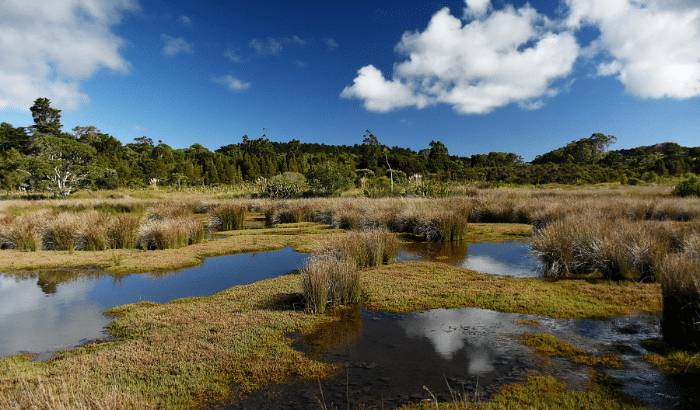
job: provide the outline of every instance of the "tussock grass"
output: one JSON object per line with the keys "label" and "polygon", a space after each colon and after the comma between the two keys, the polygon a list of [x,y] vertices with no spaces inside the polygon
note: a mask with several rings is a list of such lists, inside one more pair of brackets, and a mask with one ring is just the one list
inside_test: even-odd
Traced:
{"label": "tussock grass", "polygon": [[353,265],[353,261],[330,254],[320,254],[307,259],[305,266],[301,271],[302,277],[302,292],[306,301],[306,312],[319,314],[324,313],[328,305],[335,306],[351,304],[359,302],[360,294],[360,273]]}
{"label": "tussock grass", "polygon": [[393,263],[398,252],[399,248],[399,242],[395,235],[385,230],[367,230],[363,231],[352,231],[345,234],[331,236],[324,245],[324,252],[335,255],[341,259],[346,259],[352,262],[356,268],[361,268]]}
{"label": "tussock grass", "polygon": [[248,206],[241,203],[227,203],[216,205],[208,210],[209,215],[208,226],[217,230],[222,231],[238,230],[243,229],[245,222],[245,217],[247,212]]}
{"label": "tussock grass", "polygon": [[[669,344],[685,349],[691,349],[700,350],[700,258],[695,257],[693,251],[686,253],[669,255],[662,266],[661,284],[664,310],[661,319],[661,328],[664,339]],[[689,248],[694,247],[694,237],[689,243]]]}
{"label": "tussock grass", "polygon": [[140,222],[140,218],[129,215],[119,215],[109,219],[105,228],[105,233],[110,245],[110,249],[132,249],[136,247],[138,243],[138,237],[137,232]]}
{"label": "tussock grass", "polygon": [[196,243],[201,242],[204,238],[204,228],[200,220],[192,215],[187,215],[176,218],[160,219],[149,219],[140,225],[138,231],[138,242],[140,248],[148,250],[158,250],[179,248]]}
{"label": "tussock grass", "polygon": [[5,215],[0,220],[0,249],[17,249],[21,251],[37,251],[40,241],[37,231],[37,227],[31,219],[26,217],[17,217],[10,215]]}

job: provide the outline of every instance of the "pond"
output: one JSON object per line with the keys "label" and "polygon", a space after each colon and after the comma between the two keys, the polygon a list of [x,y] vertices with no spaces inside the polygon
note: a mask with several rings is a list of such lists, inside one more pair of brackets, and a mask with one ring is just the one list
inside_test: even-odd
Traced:
{"label": "pond", "polygon": [[529,243],[524,241],[487,242],[475,243],[469,243],[464,241],[436,243],[416,242],[402,245],[397,256],[398,261],[416,260],[447,263],[453,266],[461,267],[481,273],[497,276],[528,277],[539,277],[539,262],[532,251]]}
{"label": "pond", "polygon": [[[320,408],[319,400],[334,408],[357,408],[361,404],[369,408],[395,408],[435,396],[439,402],[452,402],[451,392],[487,401],[505,385],[521,382],[533,371],[546,375],[551,375],[571,388],[583,388],[590,377],[590,367],[573,363],[570,358],[550,358],[538,355],[511,336],[526,332],[551,334],[599,357],[608,352],[620,355],[625,369],[598,368],[623,382],[622,391],[657,408],[698,408],[700,379],[696,376],[666,376],[640,360],[640,355],[648,353],[639,345],[641,341],[660,336],[658,318],[650,315],[637,315],[612,318],[606,321],[572,320],[558,320],[536,315],[510,314],[475,308],[439,309],[408,314],[397,314],[362,310],[357,305],[354,309],[336,310],[341,320],[316,329],[311,335],[290,334],[294,347],[323,361],[339,364],[341,369],[335,377],[320,381],[306,381],[275,385],[235,401],[229,408],[283,409],[292,408]],[[519,325],[515,320],[539,320],[537,325]]]}
{"label": "pond", "polygon": [[29,352],[37,355],[36,360],[49,359],[55,352],[76,347],[90,341],[108,336],[105,328],[113,320],[102,313],[112,307],[142,301],[150,301],[162,303],[185,297],[208,296],[236,285],[246,284],[281,275],[302,267],[305,256],[289,247],[278,251],[246,254],[238,254],[205,259],[198,267],[163,273],[137,274],[114,276],[95,268],[0,274],[0,357]]}

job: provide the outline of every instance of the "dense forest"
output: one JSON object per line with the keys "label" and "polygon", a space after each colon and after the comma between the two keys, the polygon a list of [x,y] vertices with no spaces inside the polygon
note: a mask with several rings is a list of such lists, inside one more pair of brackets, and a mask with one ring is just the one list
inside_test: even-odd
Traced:
{"label": "dense forest", "polygon": [[615,137],[597,133],[536,157],[530,164],[514,153],[494,152],[463,157],[450,155],[447,147],[441,141],[432,141],[427,148],[416,152],[407,148],[383,146],[369,130],[365,134],[361,144],[336,146],[316,143],[303,143],[294,139],[288,142],[272,142],[264,135],[256,140],[244,135],[240,143],[223,146],[213,152],[199,144],[183,149],[174,149],[161,141],[156,142],[145,136],[126,144],[92,126],[76,127],[69,133],[62,129],[60,110],[51,107],[48,99],[39,97],[31,108],[34,124],[27,127],[16,127],[4,122],[0,126],[0,189],[50,193],[62,197],[77,189],[113,189],[121,187],[137,187],[155,184],[179,187],[187,185],[216,185],[279,179],[280,174],[284,175],[287,183],[304,181],[304,189],[299,188],[298,194],[333,195],[357,182],[405,182],[410,178],[435,181],[455,181],[494,185],[502,183],[535,185],[555,182],[566,184],[612,182],[631,183],[652,182],[663,176],[681,176],[689,173],[700,174],[700,147],[688,148],[669,142],[626,150],[608,150]]}

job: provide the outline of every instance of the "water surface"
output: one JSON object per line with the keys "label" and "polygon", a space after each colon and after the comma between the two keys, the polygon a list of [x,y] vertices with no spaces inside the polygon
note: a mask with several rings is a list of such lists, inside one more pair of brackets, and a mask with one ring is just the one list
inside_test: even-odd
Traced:
{"label": "water surface", "polygon": [[[328,408],[357,408],[361,403],[370,408],[391,409],[430,398],[432,393],[440,402],[451,402],[453,392],[488,401],[503,386],[524,381],[532,371],[552,376],[572,389],[583,389],[590,378],[592,368],[574,363],[569,358],[550,358],[535,354],[531,348],[524,346],[511,336],[523,333],[550,333],[593,354],[615,353],[621,356],[626,369],[618,370],[602,367],[595,369],[610,374],[622,382],[622,392],[662,409],[700,408],[700,379],[696,376],[666,376],[640,360],[640,355],[648,353],[640,345],[640,341],[660,336],[658,318],[650,315],[614,317],[606,321],[572,320],[558,320],[536,315],[510,314],[475,308],[441,309],[405,314],[366,311],[358,309],[339,311],[340,320],[326,325],[307,335],[291,334],[293,346],[320,360],[340,364],[341,370],[335,377],[320,381],[294,381],[269,387],[229,404],[231,409],[250,408],[262,409],[319,408],[319,400],[324,401]],[[539,320],[539,325],[529,326],[515,324],[514,320]]]}
{"label": "water surface", "polygon": [[289,247],[278,251],[260,253],[240,254],[204,259],[202,264],[196,267],[163,273],[135,274],[116,277],[98,269],[74,269],[17,273],[12,272],[0,274],[0,357],[28,352],[38,355],[36,359],[43,360],[52,356],[55,352],[76,347],[95,339],[108,337],[104,328],[113,320],[102,313],[111,307],[142,301],[162,303],[185,297],[208,296],[236,285],[247,284],[284,274],[302,267],[304,256]]}
{"label": "water surface", "polygon": [[453,241],[438,243],[415,242],[402,245],[397,256],[398,261],[415,260],[446,263],[454,266],[461,267],[482,273],[497,276],[528,277],[539,277],[539,262],[531,250],[529,242],[519,241],[469,243],[464,241]]}

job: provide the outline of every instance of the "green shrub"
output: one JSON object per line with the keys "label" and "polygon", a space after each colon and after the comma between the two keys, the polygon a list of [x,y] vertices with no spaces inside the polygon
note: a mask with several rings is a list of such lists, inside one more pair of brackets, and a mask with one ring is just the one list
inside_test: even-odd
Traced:
{"label": "green shrub", "polygon": [[275,176],[269,180],[262,181],[258,184],[259,188],[259,197],[274,199],[285,199],[300,198],[308,189],[308,184],[306,183],[306,179],[302,174],[294,172],[287,172]]}
{"label": "green shrub", "polygon": [[684,197],[689,196],[700,196],[700,177],[696,176],[693,176],[680,182],[672,191],[672,195]]}

